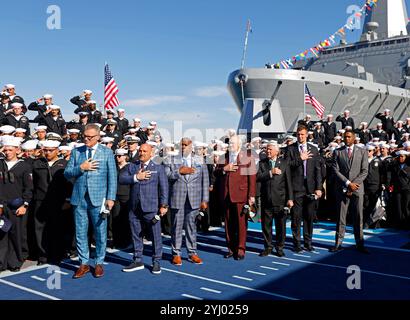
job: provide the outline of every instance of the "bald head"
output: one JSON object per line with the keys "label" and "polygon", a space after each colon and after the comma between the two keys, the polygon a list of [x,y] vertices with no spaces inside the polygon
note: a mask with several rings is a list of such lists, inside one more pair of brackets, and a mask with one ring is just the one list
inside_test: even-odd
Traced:
{"label": "bald head", "polygon": [[151,145],[147,144],[142,144],[144,145],[141,145],[138,152],[140,161],[144,162],[144,163],[151,159],[153,153],[153,149]]}

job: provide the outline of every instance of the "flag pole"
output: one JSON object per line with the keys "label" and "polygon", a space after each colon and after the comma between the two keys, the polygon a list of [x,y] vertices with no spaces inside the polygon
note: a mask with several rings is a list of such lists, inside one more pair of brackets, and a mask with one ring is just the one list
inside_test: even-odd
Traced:
{"label": "flag pole", "polygon": [[241,64],[241,69],[243,69],[245,65],[245,61],[246,57],[248,43],[249,33],[251,29],[250,19],[248,19],[246,32],[244,46],[242,59]]}
{"label": "flag pole", "polygon": [[107,65],[107,61],[105,61],[104,68],[104,82],[103,93],[104,97],[103,99],[103,103],[102,105],[105,118],[107,118],[106,108],[105,107],[105,68]]}
{"label": "flag pole", "polygon": [[307,83],[303,82],[303,99],[304,113],[303,117],[307,116],[306,115],[306,104],[305,100],[306,88],[306,84]]}

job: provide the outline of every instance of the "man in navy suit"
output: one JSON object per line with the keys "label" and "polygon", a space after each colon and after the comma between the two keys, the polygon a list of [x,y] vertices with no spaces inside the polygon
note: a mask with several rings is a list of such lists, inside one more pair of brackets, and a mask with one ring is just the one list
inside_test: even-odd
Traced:
{"label": "man in navy suit", "polygon": [[131,185],[131,190],[129,206],[130,208],[129,216],[131,227],[134,250],[133,262],[122,270],[128,272],[144,269],[143,258],[143,224],[147,225],[149,230],[152,234],[153,251],[152,262],[152,273],[157,274],[161,273],[160,262],[162,255],[161,223],[157,220],[166,214],[168,207],[168,180],[163,166],[155,163],[151,160],[153,156],[153,149],[151,145],[147,144],[142,144],[139,150],[139,160],[134,163],[130,163],[127,170],[120,174],[119,181],[120,184]]}

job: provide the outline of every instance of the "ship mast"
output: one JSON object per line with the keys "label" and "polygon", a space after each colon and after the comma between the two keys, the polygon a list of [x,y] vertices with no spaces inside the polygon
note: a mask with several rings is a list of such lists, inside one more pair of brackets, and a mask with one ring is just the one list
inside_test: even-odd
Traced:
{"label": "ship mast", "polygon": [[244,46],[242,60],[241,65],[241,69],[243,69],[245,65],[245,61],[246,57],[248,43],[249,33],[252,32],[250,19],[249,18],[247,22],[247,26],[246,30]]}

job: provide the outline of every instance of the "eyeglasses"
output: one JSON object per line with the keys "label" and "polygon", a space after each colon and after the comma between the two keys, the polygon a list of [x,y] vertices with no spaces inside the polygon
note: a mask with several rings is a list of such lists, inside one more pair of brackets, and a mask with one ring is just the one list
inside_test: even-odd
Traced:
{"label": "eyeglasses", "polygon": [[84,135],[84,137],[83,135],[84,139],[89,139],[90,140],[100,135],[88,136]]}

